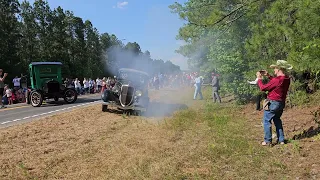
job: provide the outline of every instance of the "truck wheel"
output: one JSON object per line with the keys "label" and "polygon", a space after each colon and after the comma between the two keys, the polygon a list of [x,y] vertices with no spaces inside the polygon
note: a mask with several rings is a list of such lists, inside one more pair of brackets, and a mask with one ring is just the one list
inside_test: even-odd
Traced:
{"label": "truck wheel", "polygon": [[66,89],[64,93],[64,96],[63,97],[65,102],[69,104],[74,103],[77,99],[77,92],[73,89]]}
{"label": "truck wheel", "polygon": [[108,110],[108,105],[102,105],[102,110],[103,112],[107,112]]}
{"label": "truck wheel", "polygon": [[38,91],[32,91],[30,94],[30,101],[32,106],[35,107],[39,107],[41,106],[43,102],[43,98],[42,94]]}

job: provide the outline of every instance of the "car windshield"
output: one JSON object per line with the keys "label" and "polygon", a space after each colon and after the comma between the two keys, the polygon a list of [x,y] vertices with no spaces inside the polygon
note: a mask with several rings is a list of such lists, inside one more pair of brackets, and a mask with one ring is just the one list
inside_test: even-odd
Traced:
{"label": "car windshield", "polygon": [[142,86],[148,83],[148,76],[146,74],[136,71],[131,71],[125,70],[127,71],[121,70],[123,71],[119,71],[119,75],[118,80],[123,83],[132,83],[136,85]]}

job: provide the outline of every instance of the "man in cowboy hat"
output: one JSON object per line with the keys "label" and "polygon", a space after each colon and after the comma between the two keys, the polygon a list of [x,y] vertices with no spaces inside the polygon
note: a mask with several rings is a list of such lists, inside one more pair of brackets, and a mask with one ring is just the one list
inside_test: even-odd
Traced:
{"label": "man in cowboy hat", "polygon": [[[290,83],[290,79],[287,74],[287,70],[292,69],[292,66],[283,60],[278,60],[276,64],[271,65],[270,68],[273,68],[274,70],[275,77],[270,76],[267,71],[260,71],[256,73],[258,80],[258,84],[261,91],[268,91],[267,101],[264,105],[264,113],[263,117],[264,131],[264,140],[261,145],[271,145],[272,139],[272,133],[271,128],[272,126],[271,121],[273,120],[276,128],[278,143],[283,144],[285,143],[283,128],[281,118],[285,104],[285,102]],[[262,84],[262,76],[264,75],[268,76],[270,80],[267,84]]]}

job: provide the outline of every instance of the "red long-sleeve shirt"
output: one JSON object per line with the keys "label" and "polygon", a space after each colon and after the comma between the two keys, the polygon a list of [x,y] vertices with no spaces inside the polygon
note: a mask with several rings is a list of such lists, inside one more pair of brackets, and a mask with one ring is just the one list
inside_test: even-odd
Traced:
{"label": "red long-sleeve shirt", "polygon": [[290,78],[287,76],[281,76],[273,77],[269,76],[270,81],[266,84],[263,84],[261,79],[258,80],[258,84],[261,91],[268,91],[268,99],[278,101],[285,101],[290,84]]}

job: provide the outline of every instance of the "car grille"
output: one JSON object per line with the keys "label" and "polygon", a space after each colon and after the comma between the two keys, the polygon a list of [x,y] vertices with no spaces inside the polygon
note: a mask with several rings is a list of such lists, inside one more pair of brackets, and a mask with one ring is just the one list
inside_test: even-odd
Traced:
{"label": "car grille", "polygon": [[56,93],[60,91],[60,86],[59,82],[55,81],[51,81],[47,82],[48,93]]}
{"label": "car grille", "polygon": [[125,106],[128,106],[132,104],[133,103],[134,93],[134,88],[130,86],[124,85],[123,85],[121,89],[120,103]]}

